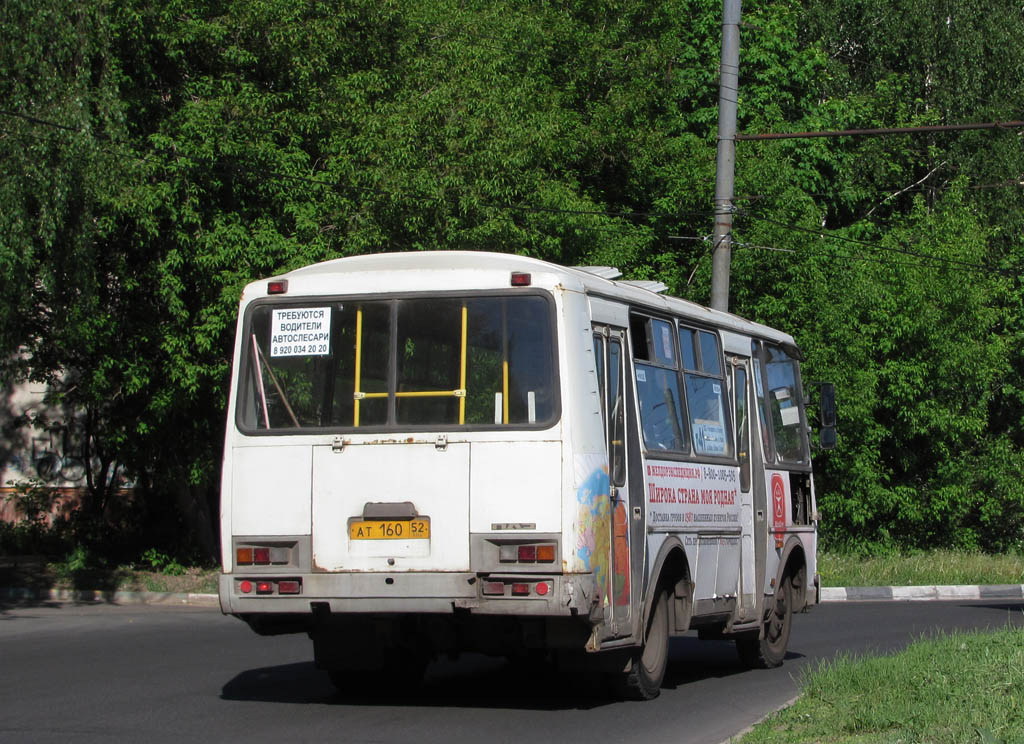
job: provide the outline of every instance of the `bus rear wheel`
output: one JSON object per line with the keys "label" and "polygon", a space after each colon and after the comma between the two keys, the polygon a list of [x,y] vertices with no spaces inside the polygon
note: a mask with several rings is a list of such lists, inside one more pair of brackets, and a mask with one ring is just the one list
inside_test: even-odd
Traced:
{"label": "bus rear wheel", "polygon": [[635,650],[631,656],[628,670],[615,675],[612,681],[616,693],[625,698],[639,700],[648,700],[658,697],[667,667],[669,652],[669,618],[667,593],[663,590],[659,592],[648,622],[643,646]]}
{"label": "bus rear wheel", "polygon": [[783,579],[774,596],[772,609],[764,625],[763,638],[740,638],[736,640],[737,650],[743,664],[750,668],[773,668],[782,665],[787,650],[792,627],[793,593],[791,577],[787,574]]}

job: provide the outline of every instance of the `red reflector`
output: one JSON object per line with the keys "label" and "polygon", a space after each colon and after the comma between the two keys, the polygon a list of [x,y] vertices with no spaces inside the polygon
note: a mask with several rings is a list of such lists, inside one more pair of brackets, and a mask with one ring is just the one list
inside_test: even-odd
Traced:
{"label": "red reflector", "polygon": [[278,594],[300,594],[300,582],[296,580],[282,580],[278,582]]}
{"label": "red reflector", "polygon": [[512,584],[512,594],[514,595],[521,596],[528,595],[530,591],[530,587],[529,584],[523,583]]}
{"label": "red reflector", "polygon": [[501,582],[487,582],[483,584],[482,591],[483,595],[504,595],[504,584]]}
{"label": "red reflector", "polygon": [[287,291],[288,284],[287,280],[276,280],[268,282],[267,291],[268,295],[285,294]]}
{"label": "red reflector", "polygon": [[268,581],[261,581],[256,583],[256,590],[257,594],[269,594],[273,593],[273,583]]}
{"label": "red reflector", "polygon": [[547,595],[550,590],[550,586],[546,583],[542,582],[536,585],[536,594],[542,596]]}
{"label": "red reflector", "polygon": [[270,548],[253,548],[253,562],[258,565],[266,565],[270,563]]}
{"label": "red reflector", "polygon": [[239,585],[239,592],[246,594],[251,593],[253,588],[251,581],[242,581]]}
{"label": "red reflector", "polygon": [[518,560],[521,562],[535,562],[537,559],[537,547],[534,545],[521,545],[518,549]]}
{"label": "red reflector", "polygon": [[532,279],[531,274],[520,272],[513,272],[511,275],[511,286],[530,286]]}

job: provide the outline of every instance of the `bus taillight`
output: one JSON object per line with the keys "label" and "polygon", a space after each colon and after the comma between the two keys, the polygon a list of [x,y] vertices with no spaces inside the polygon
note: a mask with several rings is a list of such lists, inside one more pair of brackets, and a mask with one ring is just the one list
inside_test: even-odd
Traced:
{"label": "bus taillight", "polygon": [[504,545],[499,546],[499,560],[503,563],[554,563],[556,554],[556,543],[538,543],[536,544]]}
{"label": "bus taillight", "polygon": [[259,546],[250,545],[236,548],[236,566],[250,566],[285,565],[291,563],[292,557],[292,549],[287,547],[267,545]]}

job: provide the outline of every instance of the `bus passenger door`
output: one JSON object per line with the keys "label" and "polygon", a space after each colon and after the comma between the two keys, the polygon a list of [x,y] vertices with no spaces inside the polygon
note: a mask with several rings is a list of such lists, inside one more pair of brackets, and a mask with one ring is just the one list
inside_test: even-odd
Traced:
{"label": "bus passenger door", "polygon": [[[608,575],[605,590],[605,601],[607,629],[606,637],[619,637],[632,633],[631,619],[630,502],[627,474],[626,441],[626,427],[627,405],[624,392],[625,346],[625,330],[595,325],[595,349],[609,466],[609,496]],[[598,545],[605,541],[598,539]]]}
{"label": "bus passenger door", "polygon": [[752,413],[749,379],[749,363],[746,359],[735,357],[729,359],[732,370],[734,417],[736,424],[736,450],[740,467],[739,483],[741,535],[741,552],[739,604],[738,620],[742,623],[759,619],[759,604],[757,600],[764,569],[764,552],[763,537],[760,541],[756,538],[764,529],[764,509],[757,504],[756,493],[760,492],[763,501],[763,468],[760,463],[759,448],[751,448]]}

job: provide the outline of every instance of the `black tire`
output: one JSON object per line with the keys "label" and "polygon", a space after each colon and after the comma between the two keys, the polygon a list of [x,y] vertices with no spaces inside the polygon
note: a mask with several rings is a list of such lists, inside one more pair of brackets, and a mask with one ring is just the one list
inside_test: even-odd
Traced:
{"label": "black tire", "polygon": [[638,700],[649,700],[658,697],[667,667],[669,652],[669,624],[668,597],[666,591],[659,591],[648,621],[643,646],[633,652],[629,660],[628,670],[615,675],[612,680],[615,692],[622,697]]}
{"label": "black tire", "polygon": [[763,638],[749,637],[736,640],[737,650],[743,664],[750,668],[773,668],[781,665],[785,657],[792,628],[793,600],[793,591],[791,577],[786,574],[775,593],[771,611],[765,622]]}

